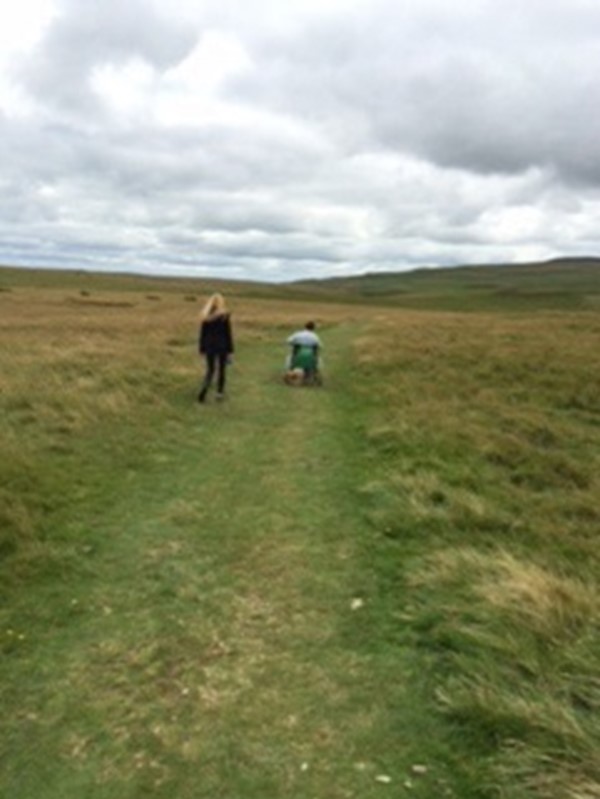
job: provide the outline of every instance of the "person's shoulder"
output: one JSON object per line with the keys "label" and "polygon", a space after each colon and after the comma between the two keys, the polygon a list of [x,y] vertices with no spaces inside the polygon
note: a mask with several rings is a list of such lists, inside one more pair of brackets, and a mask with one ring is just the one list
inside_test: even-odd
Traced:
{"label": "person's shoulder", "polygon": [[219,312],[209,316],[204,319],[204,323],[210,324],[221,323],[229,320],[230,316],[230,312]]}

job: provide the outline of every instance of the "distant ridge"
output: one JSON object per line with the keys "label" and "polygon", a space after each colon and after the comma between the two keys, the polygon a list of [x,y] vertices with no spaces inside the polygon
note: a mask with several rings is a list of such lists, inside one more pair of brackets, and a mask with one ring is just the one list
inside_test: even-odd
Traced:
{"label": "distant ridge", "polygon": [[463,264],[448,266],[435,266],[425,265],[402,271],[388,271],[384,272],[370,271],[354,275],[329,277],[320,279],[298,280],[294,281],[289,285],[301,285],[331,283],[340,281],[344,282],[377,278],[389,279],[394,278],[409,278],[425,275],[431,276],[435,275],[455,278],[457,273],[467,273],[472,275],[476,271],[486,272],[499,269],[527,273],[533,270],[539,275],[543,271],[549,272],[578,269],[600,269],[600,257],[587,256],[577,257],[560,257],[543,261],[477,264]]}
{"label": "distant ridge", "polygon": [[592,257],[564,258],[517,264],[471,265],[447,267],[422,267],[406,272],[367,273],[355,276],[295,282],[293,286],[296,290],[326,298],[356,302],[380,304],[418,309],[475,310],[600,310],[600,258]]}
{"label": "distant ridge", "polygon": [[36,286],[85,294],[102,291],[183,293],[189,299],[199,299],[216,290],[235,296],[279,300],[294,300],[377,305],[427,310],[461,311],[534,311],[539,310],[600,311],[600,257],[562,257],[546,261],[509,264],[466,265],[447,267],[422,267],[406,272],[373,272],[350,276],[295,281],[286,283],[265,283],[202,277],[176,277],[69,270],[38,269],[0,266],[0,291]]}

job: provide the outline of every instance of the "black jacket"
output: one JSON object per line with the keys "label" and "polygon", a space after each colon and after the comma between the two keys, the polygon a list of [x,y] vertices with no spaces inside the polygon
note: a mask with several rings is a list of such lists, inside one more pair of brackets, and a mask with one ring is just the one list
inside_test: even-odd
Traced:
{"label": "black jacket", "polygon": [[230,354],[234,352],[233,343],[233,339],[229,314],[225,313],[214,316],[202,322],[199,335],[199,351],[203,354]]}

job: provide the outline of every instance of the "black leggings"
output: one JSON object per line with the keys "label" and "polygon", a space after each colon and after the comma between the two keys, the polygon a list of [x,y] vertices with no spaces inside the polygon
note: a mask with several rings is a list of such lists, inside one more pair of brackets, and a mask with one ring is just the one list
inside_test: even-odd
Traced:
{"label": "black leggings", "polygon": [[226,367],[228,357],[226,353],[205,353],[207,368],[202,387],[202,391],[206,392],[212,383],[215,371],[215,367],[217,367],[217,390],[221,395],[224,391],[226,379]]}

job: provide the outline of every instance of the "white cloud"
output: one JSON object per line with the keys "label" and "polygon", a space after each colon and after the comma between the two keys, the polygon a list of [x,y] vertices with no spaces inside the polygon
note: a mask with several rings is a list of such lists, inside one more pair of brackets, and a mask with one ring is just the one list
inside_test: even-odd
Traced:
{"label": "white cloud", "polygon": [[156,79],[156,74],[152,67],[137,56],[124,64],[104,63],[97,65],[92,71],[90,81],[92,90],[98,94],[109,110],[120,116],[136,118],[148,106],[154,83]]}
{"label": "white cloud", "polygon": [[18,60],[26,57],[40,41],[55,12],[52,0],[21,0],[17,3],[0,3],[0,112],[9,118],[29,116],[33,109],[25,94],[20,88],[13,74],[13,66]]}
{"label": "white cloud", "polygon": [[18,53],[30,51],[39,41],[48,25],[56,12],[53,0],[19,0],[19,2],[3,2],[0,6],[0,53],[3,60],[7,60],[8,56]]}

